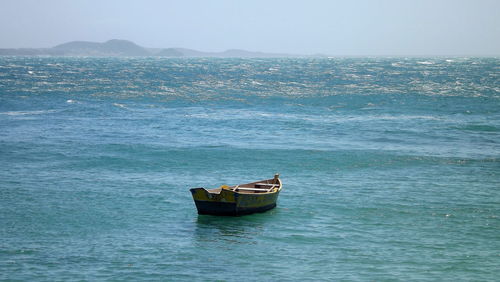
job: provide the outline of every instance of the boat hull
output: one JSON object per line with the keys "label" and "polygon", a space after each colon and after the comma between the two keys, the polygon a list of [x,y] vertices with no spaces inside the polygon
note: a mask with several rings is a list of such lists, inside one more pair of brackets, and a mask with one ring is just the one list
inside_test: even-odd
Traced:
{"label": "boat hull", "polygon": [[251,194],[245,194],[227,190],[223,190],[218,193],[211,193],[203,188],[194,188],[190,190],[193,196],[194,201],[197,208],[198,214],[207,215],[223,215],[232,216],[245,215],[259,212],[263,212],[275,208],[279,192],[279,191],[273,193]]}

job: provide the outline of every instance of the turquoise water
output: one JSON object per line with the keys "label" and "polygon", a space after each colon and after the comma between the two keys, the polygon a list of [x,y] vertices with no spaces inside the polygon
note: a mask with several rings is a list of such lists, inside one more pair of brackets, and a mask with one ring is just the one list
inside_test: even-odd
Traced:
{"label": "turquoise water", "polygon": [[[209,59],[0,57],[0,276],[0,280],[52,281],[57,280],[219,280],[223,281],[412,280],[497,280],[500,261],[500,63],[499,58]],[[270,178],[278,171],[284,184],[277,208],[265,213],[239,217],[198,216],[188,188],[194,187],[216,187]]]}

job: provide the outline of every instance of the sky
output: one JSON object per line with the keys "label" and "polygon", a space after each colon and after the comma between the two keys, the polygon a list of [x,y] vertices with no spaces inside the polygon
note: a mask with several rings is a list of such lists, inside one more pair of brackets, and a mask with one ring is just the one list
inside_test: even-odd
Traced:
{"label": "sky", "polygon": [[259,0],[114,0],[0,0],[0,48],[52,47],[59,44],[75,40],[102,42],[112,39],[130,40],[143,47],[158,48],[180,47],[215,52],[231,49],[296,54],[320,54],[344,56],[359,56],[464,55],[493,56],[500,55],[500,0]]}

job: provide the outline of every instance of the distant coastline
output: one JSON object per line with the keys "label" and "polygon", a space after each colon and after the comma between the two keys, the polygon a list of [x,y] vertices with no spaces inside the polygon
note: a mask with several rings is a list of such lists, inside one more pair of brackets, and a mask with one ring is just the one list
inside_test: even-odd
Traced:
{"label": "distant coastline", "polygon": [[270,53],[246,51],[247,50],[232,49],[221,52],[206,52],[184,48],[148,48],[140,46],[131,41],[125,40],[113,39],[102,43],[86,41],[74,41],[65,43],[49,48],[0,48],[0,56],[94,56],[98,57],[109,56],[115,57],[146,56],[171,57],[218,57],[222,58],[239,57],[266,58],[275,57],[299,57],[304,55],[277,53]]}

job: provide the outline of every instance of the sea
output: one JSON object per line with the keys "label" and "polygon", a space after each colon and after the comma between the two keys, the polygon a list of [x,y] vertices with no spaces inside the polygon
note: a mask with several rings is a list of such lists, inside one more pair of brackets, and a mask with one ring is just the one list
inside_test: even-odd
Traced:
{"label": "sea", "polygon": [[[0,57],[0,280],[25,281],[460,281],[499,281],[500,253],[500,58],[452,57],[272,58],[224,58],[8,57]],[[267,212],[237,217],[198,215],[189,190],[193,187],[213,188],[271,178],[279,172],[283,185],[276,208]]]}

